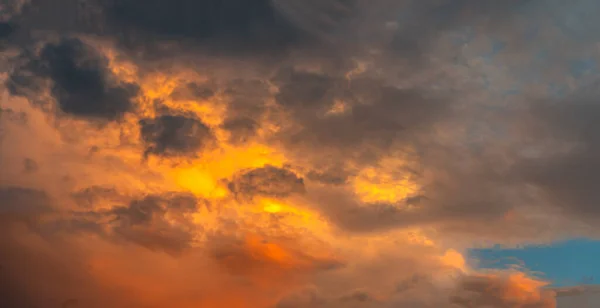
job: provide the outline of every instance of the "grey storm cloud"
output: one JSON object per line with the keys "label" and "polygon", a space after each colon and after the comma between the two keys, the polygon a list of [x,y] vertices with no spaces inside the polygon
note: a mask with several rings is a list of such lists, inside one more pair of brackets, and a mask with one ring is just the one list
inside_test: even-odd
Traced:
{"label": "grey storm cloud", "polygon": [[530,153],[526,155],[517,163],[512,171],[514,177],[526,183],[541,189],[545,198],[575,218],[594,224],[598,218],[598,205],[600,201],[600,195],[594,185],[600,180],[600,162],[597,157],[600,152],[600,138],[597,118],[600,114],[599,95],[597,82],[577,90],[565,98],[557,100],[548,100],[536,101],[527,111],[526,121],[522,128],[529,130],[536,141],[529,140]]}
{"label": "grey storm cloud", "polygon": [[267,109],[266,103],[270,96],[268,85],[264,80],[245,80],[241,79],[229,82],[225,87],[224,94],[228,97],[227,114],[221,127],[231,133],[230,141],[237,144],[240,144],[248,141],[255,137],[257,131],[260,127],[260,122]]}
{"label": "grey storm cloud", "polygon": [[4,39],[9,37],[15,30],[15,25],[13,24],[14,23],[2,21],[4,22],[0,22],[0,39]]}
{"label": "grey storm cloud", "polygon": [[[190,194],[180,193],[165,193],[158,195],[150,195],[134,200],[125,205],[116,205],[107,210],[99,210],[83,212],[76,212],[74,218],[67,220],[61,220],[55,223],[61,228],[81,232],[89,232],[96,233],[117,242],[133,243],[155,251],[163,251],[169,254],[176,255],[181,254],[191,247],[196,227],[191,221],[190,215],[203,205],[202,201]],[[100,195],[105,193],[99,190]],[[87,192],[92,195],[92,190]]]}
{"label": "grey storm cloud", "polygon": [[31,59],[25,59],[25,63],[12,73],[7,85],[13,95],[25,94],[33,89],[34,93],[44,87],[40,84],[45,80],[51,81],[51,94],[56,100],[59,108],[63,113],[85,118],[114,120],[118,119],[133,108],[132,99],[137,95],[138,87],[132,84],[120,84],[114,78],[108,68],[108,60],[91,46],[78,39],[70,38],[64,38],[57,42],[49,42],[42,47],[38,54]]}
{"label": "grey storm cloud", "polygon": [[74,201],[82,208],[92,208],[98,202],[104,200],[112,201],[113,202],[120,201],[126,198],[126,196],[124,196],[118,191],[116,187],[95,186],[91,186],[77,191],[71,194]]}
{"label": "grey storm cloud", "polygon": [[233,193],[242,197],[247,196],[251,197],[256,196],[287,197],[293,194],[300,194],[305,192],[304,180],[293,172],[289,170],[269,165],[263,167],[249,170],[236,174],[228,186]]}
{"label": "grey storm cloud", "polygon": [[[284,125],[277,138],[286,145],[285,149],[290,151],[290,155],[304,159],[312,156],[311,164],[319,165],[318,175],[312,171],[312,178],[335,178],[339,182],[353,175],[351,170],[340,166],[341,161],[335,157],[344,157],[343,161],[361,165],[371,164],[392,148],[399,145],[425,147],[421,143],[423,136],[431,136],[431,130],[437,123],[456,119],[455,97],[418,88],[402,88],[389,84],[378,78],[364,77],[348,80],[342,75],[336,72],[307,72],[283,67],[273,78],[273,82],[280,88],[274,99],[289,116],[291,125]],[[335,110],[336,104],[341,104],[342,110]],[[335,174],[328,175],[323,173],[335,170]],[[339,174],[344,169],[347,174]]]}
{"label": "grey storm cloud", "polygon": [[[119,1],[101,0],[100,5],[103,9],[108,25],[123,33],[125,45],[130,44],[143,44],[140,39],[135,37],[136,32],[142,35],[152,35],[159,38],[181,39],[188,39],[204,46],[217,46],[226,47],[229,52],[236,49],[240,52],[252,51],[258,49],[264,52],[274,49],[284,48],[292,43],[299,34],[294,28],[273,9],[268,0],[255,0],[251,1],[235,0],[227,0],[223,1],[207,0],[196,1],[186,0],[167,1],[161,0],[144,1],[132,0]],[[126,38],[128,34],[133,34],[130,39]]]}
{"label": "grey storm cloud", "polygon": [[172,98],[177,99],[207,99],[213,97],[215,93],[210,84],[203,84],[192,82],[182,87],[175,89],[171,95]]}
{"label": "grey storm cloud", "polygon": [[146,150],[145,155],[152,154],[166,156],[189,155],[196,156],[201,149],[209,145],[213,138],[210,128],[200,120],[195,118],[177,115],[163,115],[153,119],[144,119],[140,120],[140,134],[143,141],[146,145]]}

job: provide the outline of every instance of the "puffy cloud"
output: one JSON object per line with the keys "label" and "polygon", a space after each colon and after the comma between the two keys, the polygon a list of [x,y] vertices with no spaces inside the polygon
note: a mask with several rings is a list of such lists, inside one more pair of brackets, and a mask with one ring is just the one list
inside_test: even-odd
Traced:
{"label": "puffy cloud", "polygon": [[180,116],[162,115],[155,119],[144,119],[140,120],[140,128],[142,140],[147,144],[146,154],[153,154],[169,156],[172,155],[194,155],[211,141],[212,137],[210,128],[197,119]]}
{"label": "puffy cloud", "polygon": [[243,172],[235,177],[228,186],[233,193],[243,196],[259,196],[286,197],[292,194],[305,192],[304,181],[294,173],[289,170],[276,167],[269,165],[263,167]]}
{"label": "puffy cloud", "polygon": [[51,93],[57,103],[58,109],[67,114],[87,118],[95,118],[113,120],[120,118],[133,107],[132,100],[137,94],[138,89],[136,85],[130,84],[119,84],[108,69],[108,60],[91,46],[77,39],[65,38],[55,43],[50,42],[42,47],[37,57],[30,60],[12,74],[7,86],[13,94],[24,94],[33,89],[38,90],[42,85],[43,80],[51,80]]}

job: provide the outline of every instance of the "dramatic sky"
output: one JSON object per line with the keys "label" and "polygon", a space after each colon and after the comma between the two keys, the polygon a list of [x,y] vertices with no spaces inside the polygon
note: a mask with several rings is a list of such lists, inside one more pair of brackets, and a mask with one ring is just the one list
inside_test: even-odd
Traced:
{"label": "dramatic sky", "polygon": [[600,306],[600,288],[593,285],[600,272],[595,255],[600,255],[600,160],[600,38],[599,1],[592,0],[0,0],[0,307],[12,308],[582,308]]}

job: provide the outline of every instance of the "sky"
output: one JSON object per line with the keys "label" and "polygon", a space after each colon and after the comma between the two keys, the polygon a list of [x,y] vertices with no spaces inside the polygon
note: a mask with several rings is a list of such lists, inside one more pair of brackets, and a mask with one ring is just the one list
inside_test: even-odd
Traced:
{"label": "sky", "polygon": [[592,0],[142,0],[1,0],[0,11],[0,306],[11,308],[223,308],[583,308],[600,306],[600,269],[594,257],[600,253],[600,192],[594,183],[600,182],[599,35],[597,13],[600,3]]}

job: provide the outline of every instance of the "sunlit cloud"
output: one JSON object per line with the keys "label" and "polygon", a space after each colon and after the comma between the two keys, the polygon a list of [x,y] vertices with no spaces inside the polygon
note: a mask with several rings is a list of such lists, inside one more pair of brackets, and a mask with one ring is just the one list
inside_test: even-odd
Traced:
{"label": "sunlit cloud", "polygon": [[[395,307],[556,307],[557,292],[549,289],[551,283],[524,270],[485,271],[472,266],[465,251],[479,245],[548,242],[567,236],[597,236],[595,203],[596,151],[594,93],[581,94],[575,80],[569,84],[575,94],[565,102],[540,87],[566,71],[541,76],[516,95],[506,89],[520,64],[538,61],[528,52],[535,48],[517,39],[502,53],[490,39],[518,37],[524,12],[541,5],[534,1],[439,1],[425,5],[417,1],[190,1],[83,1],[79,7],[67,0],[11,2],[10,22],[20,25],[0,42],[10,53],[2,57],[2,99],[0,105],[0,213],[0,255],[8,270],[0,272],[1,295],[14,307],[216,307],[278,308]],[[77,13],[73,17],[38,14],[52,5]],[[567,61],[571,55],[567,51],[550,55]],[[500,66],[488,58],[498,51]],[[552,37],[552,31],[541,31],[542,37]]]}

